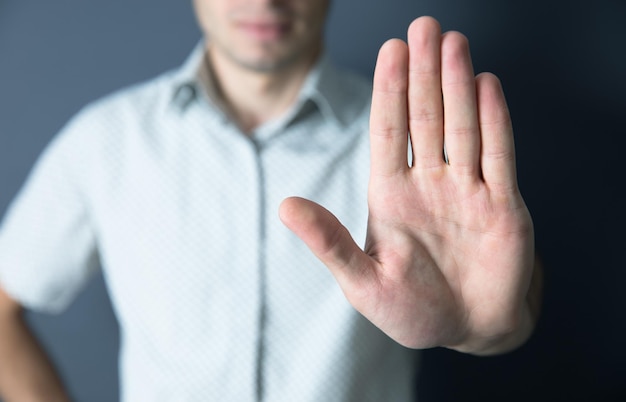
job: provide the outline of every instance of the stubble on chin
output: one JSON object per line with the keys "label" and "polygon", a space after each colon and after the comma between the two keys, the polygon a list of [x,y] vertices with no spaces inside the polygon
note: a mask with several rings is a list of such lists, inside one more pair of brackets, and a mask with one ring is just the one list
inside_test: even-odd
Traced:
{"label": "stubble on chin", "polygon": [[290,52],[284,54],[272,55],[274,51],[271,45],[261,45],[261,53],[269,56],[254,58],[251,57],[247,58],[237,54],[229,49],[223,49],[223,55],[232,63],[241,68],[252,72],[266,74],[277,73],[286,69],[296,64],[300,61],[306,58],[314,58],[312,57],[307,57],[305,50],[296,49]]}

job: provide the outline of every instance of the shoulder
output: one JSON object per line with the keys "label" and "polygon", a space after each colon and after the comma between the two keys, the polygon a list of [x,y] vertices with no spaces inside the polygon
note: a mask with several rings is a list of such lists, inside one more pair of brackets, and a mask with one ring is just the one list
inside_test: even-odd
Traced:
{"label": "shoulder", "polygon": [[168,71],[156,77],[115,91],[87,104],[71,118],[53,140],[53,145],[76,149],[77,147],[86,152],[97,149],[101,151],[106,144],[119,144],[131,133],[146,132],[146,127],[159,123],[154,120],[156,116],[162,118],[166,116],[171,106],[172,96],[174,89],[174,71]]}
{"label": "shoulder", "polygon": [[86,186],[104,172],[109,175],[118,173],[123,166],[122,162],[127,160],[132,156],[137,144],[144,142],[143,138],[150,135],[160,124],[170,107],[173,84],[173,72],[167,72],[149,80],[126,87],[89,103],[74,115],[52,139],[41,154],[37,164],[50,171],[61,171],[73,181]]}
{"label": "shoulder", "polygon": [[143,118],[156,112],[165,112],[171,104],[174,88],[174,71],[169,71],[149,80],[123,88],[87,104],[72,120],[76,122],[87,123],[105,123],[109,129],[113,125],[128,124],[139,121]]}

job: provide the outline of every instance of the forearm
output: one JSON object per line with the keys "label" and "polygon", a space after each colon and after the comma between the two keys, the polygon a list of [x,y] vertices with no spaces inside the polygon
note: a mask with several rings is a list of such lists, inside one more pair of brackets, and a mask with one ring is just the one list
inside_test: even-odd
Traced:
{"label": "forearm", "polygon": [[24,321],[21,312],[13,310],[9,311],[0,311],[0,394],[6,402],[20,401],[29,402],[48,401],[53,402],[70,401],[58,376],[46,355]]}

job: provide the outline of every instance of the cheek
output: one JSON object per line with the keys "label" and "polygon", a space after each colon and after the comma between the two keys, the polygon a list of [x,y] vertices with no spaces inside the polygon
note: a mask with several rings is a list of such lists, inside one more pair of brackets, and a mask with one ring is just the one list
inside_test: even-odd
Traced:
{"label": "cheek", "polygon": [[310,2],[306,2],[306,4],[303,4],[301,10],[299,10],[298,14],[305,17],[303,18],[308,29],[315,29],[319,30],[322,26],[323,27],[326,16],[326,8],[316,4],[310,4]]}
{"label": "cheek", "polygon": [[205,34],[212,33],[220,29],[220,27],[226,19],[227,14],[226,5],[227,1],[221,0],[217,1],[213,0],[194,0],[195,10],[197,18]]}

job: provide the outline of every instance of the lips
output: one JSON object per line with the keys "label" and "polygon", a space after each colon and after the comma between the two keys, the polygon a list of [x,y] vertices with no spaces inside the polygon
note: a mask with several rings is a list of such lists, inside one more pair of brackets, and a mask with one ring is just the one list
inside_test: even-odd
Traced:
{"label": "lips", "polygon": [[280,21],[241,21],[236,26],[247,36],[255,40],[262,41],[274,41],[283,38],[289,31],[291,27],[291,23]]}

